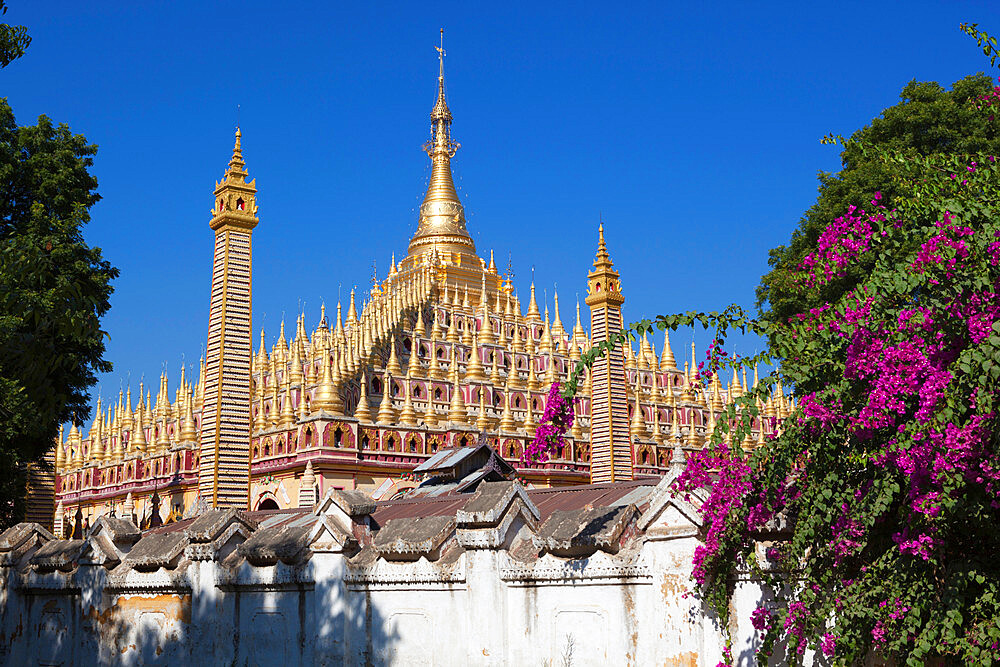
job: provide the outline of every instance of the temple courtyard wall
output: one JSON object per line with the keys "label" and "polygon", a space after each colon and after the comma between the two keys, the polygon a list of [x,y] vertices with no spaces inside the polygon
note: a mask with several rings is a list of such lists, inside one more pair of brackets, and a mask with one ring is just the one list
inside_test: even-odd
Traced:
{"label": "temple courtyard wall", "polygon": [[[559,665],[716,665],[722,658],[723,634],[717,622],[690,593],[692,556],[699,542],[698,497],[686,502],[666,490],[673,474],[663,479],[527,492],[518,481],[484,482],[472,493],[375,503],[359,492],[331,491],[313,509],[254,512],[210,510],[188,519],[142,532],[124,518],[100,517],[84,540],[56,540],[38,524],[20,524],[0,536],[0,663],[14,665]],[[737,662],[752,665],[752,628],[731,626]],[[757,603],[757,588],[749,581],[740,583],[736,606],[745,611]]]}

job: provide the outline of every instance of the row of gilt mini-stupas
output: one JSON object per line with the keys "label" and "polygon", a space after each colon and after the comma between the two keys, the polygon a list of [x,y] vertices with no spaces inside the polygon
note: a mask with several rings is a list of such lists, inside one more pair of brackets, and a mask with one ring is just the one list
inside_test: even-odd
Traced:
{"label": "row of gilt mini-stupas", "polygon": [[[250,361],[249,487],[247,505],[253,509],[307,506],[331,487],[364,489],[378,499],[390,497],[416,485],[411,470],[442,448],[475,445],[483,438],[515,465],[524,481],[539,486],[588,483],[591,479],[591,433],[594,374],[589,372],[578,394],[576,417],[563,450],[548,462],[524,465],[518,461],[537,426],[551,382],[564,380],[582,353],[595,342],[581,322],[579,302],[572,330],[562,324],[557,293],[540,310],[533,283],[525,313],[508,277],[498,271],[491,251],[488,262],[477,255],[452,178],[450,162],[458,147],[449,134],[452,117],[446,102],[442,60],[430,140],[424,147],[432,162],[432,174],[406,257],[391,263],[386,277],[374,284],[358,312],[354,290],[344,313],[339,303],[331,320],[323,308],[310,336],[303,314],[290,334],[282,323],[276,342],[267,350],[264,331]],[[206,386],[206,362],[195,386],[182,374],[173,395],[163,374],[155,400],[141,387],[137,403],[128,390],[112,405],[99,404],[87,438],[73,425],[56,447],[55,531],[63,535],[107,512],[134,517],[146,525],[178,519],[197,500]],[[663,474],[676,447],[700,448],[726,402],[748,390],[747,377],[734,375],[723,385],[717,376],[706,388],[696,380],[695,348],[681,369],[665,334],[659,354],[645,337],[634,352],[630,346],[601,389],[626,400],[603,402],[610,433],[622,433],[616,446],[632,459],[605,472],[602,482],[638,474]],[[615,276],[602,228],[588,295],[592,320],[601,307],[620,310],[622,298],[600,302],[600,272]],[[779,387],[763,407],[765,415],[781,418],[792,408]],[[245,175],[239,139],[228,172]],[[770,420],[743,444],[749,448],[768,434]]]}

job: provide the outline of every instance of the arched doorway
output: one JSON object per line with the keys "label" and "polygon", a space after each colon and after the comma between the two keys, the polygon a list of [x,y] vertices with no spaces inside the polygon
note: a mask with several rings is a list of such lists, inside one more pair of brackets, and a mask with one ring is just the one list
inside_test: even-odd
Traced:
{"label": "arched doorway", "polygon": [[257,509],[260,510],[276,510],[280,509],[276,501],[272,498],[266,498],[260,502]]}

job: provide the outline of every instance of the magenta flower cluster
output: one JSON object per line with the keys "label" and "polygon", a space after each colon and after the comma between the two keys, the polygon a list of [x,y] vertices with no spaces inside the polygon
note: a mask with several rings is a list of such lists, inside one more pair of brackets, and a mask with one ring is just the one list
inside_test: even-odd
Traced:
{"label": "magenta flower cluster", "polygon": [[522,465],[526,465],[532,462],[544,462],[566,445],[564,435],[571,426],[575,415],[573,401],[562,396],[559,382],[553,382],[549,389],[544,411],[532,441],[526,448],[521,458]]}
{"label": "magenta flower cluster", "polygon": [[881,204],[881,193],[877,193],[871,203],[875,210],[870,213],[852,206],[845,215],[838,218],[821,233],[817,241],[817,249],[805,257],[799,268],[806,272],[805,284],[810,287],[828,282],[845,274],[844,268],[870,248],[875,227],[887,221],[886,207]]}

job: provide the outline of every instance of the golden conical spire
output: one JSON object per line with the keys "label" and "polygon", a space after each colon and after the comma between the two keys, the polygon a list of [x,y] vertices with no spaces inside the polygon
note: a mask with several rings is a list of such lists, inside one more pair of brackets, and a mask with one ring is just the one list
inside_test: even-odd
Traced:
{"label": "golden conical spire", "polygon": [[398,377],[402,375],[402,369],[397,357],[394,335],[390,336],[389,347],[390,348],[389,357],[386,367],[386,370],[391,373],[394,377]]}
{"label": "golden conical spire", "polygon": [[669,334],[669,329],[664,329],[664,344],[659,365],[662,372],[676,369],[676,361],[670,345]]}
{"label": "golden conical spire", "polygon": [[730,403],[735,399],[742,396],[742,387],[740,383],[736,367],[734,365],[732,373],[732,378],[728,389],[729,394],[728,398]]}
{"label": "golden conical spire", "polygon": [[334,382],[331,372],[331,363],[329,358],[324,354],[320,359],[321,369],[320,382],[315,393],[312,404],[312,408],[313,412],[325,411],[335,414],[341,414],[343,410],[343,404],[340,397],[338,388]]}
{"label": "golden conical spire", "polygon": [[144,407],[141,399],[136,410],[136,415],[130,439],[130,449],[143,453],[146,451],[147,445],[144,430],[144,416],[143,411]]}
{"label": "golden conical spire", "polygon": [[711,412],[718,412],[722,410],[724,406],[721,396],[721,385],[718,372],[713,377],[711,388],[712,391],[711,398],[708,402],[708,405]]}
{"label": "golden conical spire", "polygon": [[449,382],[457,381],[459,377],[459,367],[456,346],[452,345],[450,352],[450,361],[448,373],[448,378]]}
{"label": "golden conical spire", "polygon": [[677,444],[681,443],[678,411],[676,397],[672,396],[671,405],[672,409],[671,422],[672,420],[671,433],[671,440]]}
{"label": "golden conical spire", "polygon": [[293,385],[301,385],[303,380],[302,363],[299,351],[300,346],[296,344],[293,344],[289,370],[287,376],[288,381]]}
{"label": "golden conical spire", "polygon": [[478,408],[479,412],[478,417],[476,422],[476,426],[480,431],[484,431],[488,430],[490,422],[486,412],[485,395],[486,391],[484,386],[480,386],[479,391],[479,404]]}
{"label": "golden conical spire", "polygon": [[535,287],[533,279],[530,286],[530,296],[528,310],[526,317],[529,321],[540,322],[541,318],[535,295]]}
{"label": "golden conical spire", "polygon": [[472,341],[470,358],[466,370],[466,375],[469,380],[480,381],[485,379],[479,353],[478,335],[474,335]]}
{"label": "golden conical spire", "polygon": [[510,375],[508,375],[507,381],[504,390],[504,406],[499,425],[500,430],[506,432],[513,432],[516,426],[511,410],[511,386]]}
{"label": "golden conical spire", "polygon": [[448,343],[456,344],[460,342],[460,337],[458,331],[456,322],[457,318],[453,311],[449,321],[449,323],[446,334],[446,339]]}
{"label": "golden conical spire", "polygon": [[553,337],[557,343],[562,343],[566,333],[561,320],[559,306],[559,299],[557,289],[554,293],[554,316],[552,324],[551,331]]}
{"label": "golden conical spire", "polygon": [[366,374],[363,372],[360,384],[360,396],[353,417],[361,423],[371,423],[371,414],[368,401],[367,392],[367,383]]}
{"label": "golden conical spire", "polygon": [[291,393],[290,384],[286,383],[284,394],[284,399],[282,403],[279,420],[279,426],[286,429],[292,427],[295,423],[295,414],[292,408]]}
{"label": "golden conical spire", "polygon": [[198,433],[195,429],[194,424],[194,412],[191,408],[191,404],[195,402],[189,397],[184,402],[184,426],[182,426],[180,436],[178,439],[182,445],[193,444],[198,441]]}
{"label": "golden conical spire", "polygon": [[609,253],[608,253],[603,231],[603,226],[602,222],[599,226],[599,242],[594,264],[595,269],[605,267],[611,268],[612,264]]}
{"label": "golden conical spire", "polygon": [[[696,427],[694,423],[694,411],[689,409],[688,422],[688,431],[686,437],[687,444],[691,448],[697,448],[700,443],[700,437],[696,430]],[[710,436],[710,430],[705,432]]]}
{"label": "golden conical spire", "polygon": [[535,371],[535,361],[534,357],[529,355],[528,363],[529,369],[527,380],[527,389],[530,391],[540,391],[540,386]]}
{"label": "golden conical spire", "polygon": [[491,385],[495,388],[500,387],[502,380],[500,373],[498,360],[501,352],[498,350],[493,353],[493,357],[491,365],[491,370],[489,380]]}
{"label": "golden conical spire", "polygon": [[307,418],[309,413],[307,406],[306,395],[307,397],[307,390],[303,387],[301,387],[298,394],[298,404],[296,407],[298,419],[301,421]]}
{"label": "golden conical spire", "polygon": [[352,288],[350,296],[350,300],[349,305],[347,319],[346,321],[348,325],[354,325],[357,323],[358,319],[357,311],[355,303],[355,290]]}
{"label": "golden conical spire", "polygon": [[467,422],[467,410],[457,373],[454,378],[452,396],[449,408],[448,417],[449,421],[455,424],[465,425]]}
{"label": "golden conical spire", "polygon": [[437,344],[437,339],[432,337],[428,353],[428,361],[427,378],[434,380],[439,380],[444,377],[436,354]]}
{"label": "golden conical spire", "polygon": [[403,383],[405,395],[404,404],[399,416],[399,423],[403,425],[410,426],[416,425],[417,421],[411,395],[411,377],[408,372],[405,382]]}
{"label": "golden conical spire", "polygon": [[414,328],[414,332],[415,336],[424,337],[426,332],[425,329],[425,325],[423,319],[423,308],[418,308],[417,320]]}
{"label": "golden conical spire", "polygon": [[377,419],[378,423],[383,424],[395,424],[396,413],[392,403],[391,395],[392,389],[392,375],[386,371],[383,377],[382,399],[378,410]]}
{"label": "golden conical spire", "polygon": [[578,402],[574,410],[573,419],[570,432],[573,439],[578,442],[583,440],[584,434],[581,420],[580,407]]}
{"label": "golden conical spire", "polygon": [[436,308],[432,314],[432,324],[430,333],[430,337],[433,342],[441,339],[440,317]]}
{"label": "golden conical spire", "polygon": [[542,331],[539,343],[539,351],[543,354],[547,354],[551,352],[553,348],[553,339],[550,330],[548,313],[546,307],[546,312],[545,319],[542,325]]}
{"label": "golden conical spire", "polygon": [[643,413],[640,403],[640,388],[637,382],[635,390],[635,403],[633,411],[633,415],[630,426],[630,432],[633,438],[645,437],[647,431]]}
{"label": "golden conical spire", "polygon": [[445,52],[443,46],[443,28],[441,34],[441,46],[437,47],[439,58],[438,92],[436,102],[431,112],[432,128],[432,138],[423,146],[432,162],[432,174],[424,200],[420,208],[418,228],[409,245],[408,256],[441,250],[469,255],[476,259],[474,242],[467,231],[463,207],[458,197],[454,184],[450,165],[450,161],[460,146],[451,139],[450,130],[452,115],[446,103],[443,63]]}
{"label": "golden conical spire", "polygon": [[555,362],[551,351],[550,350],[547,360],[547,365],[544,380],[545,385],[550,386],[559,379],[558,378],[555,367]]}
{"label": "golden conical spire", "polygon": [[438,422],[436,410],[435,410],[433,401],[434,397],[433,393],[434,389],[432,382],[426,382],[426,405],[423,417],[423,421],[425,425],[431,427],[436,426]]}
{"label": "golden conical spire", "polygon": [[423,377],[423,369],[420,363],[417,353],[419,346],[414,341],[408,361],[406,375],[407,378],[419,378]]}
{"label": "golden conical spire", "polygon": [[267,424],[264,418],[265,409],[263,393],[261,393],[258,408],[253,423],[253,432],[258,433],[266,428]]}

